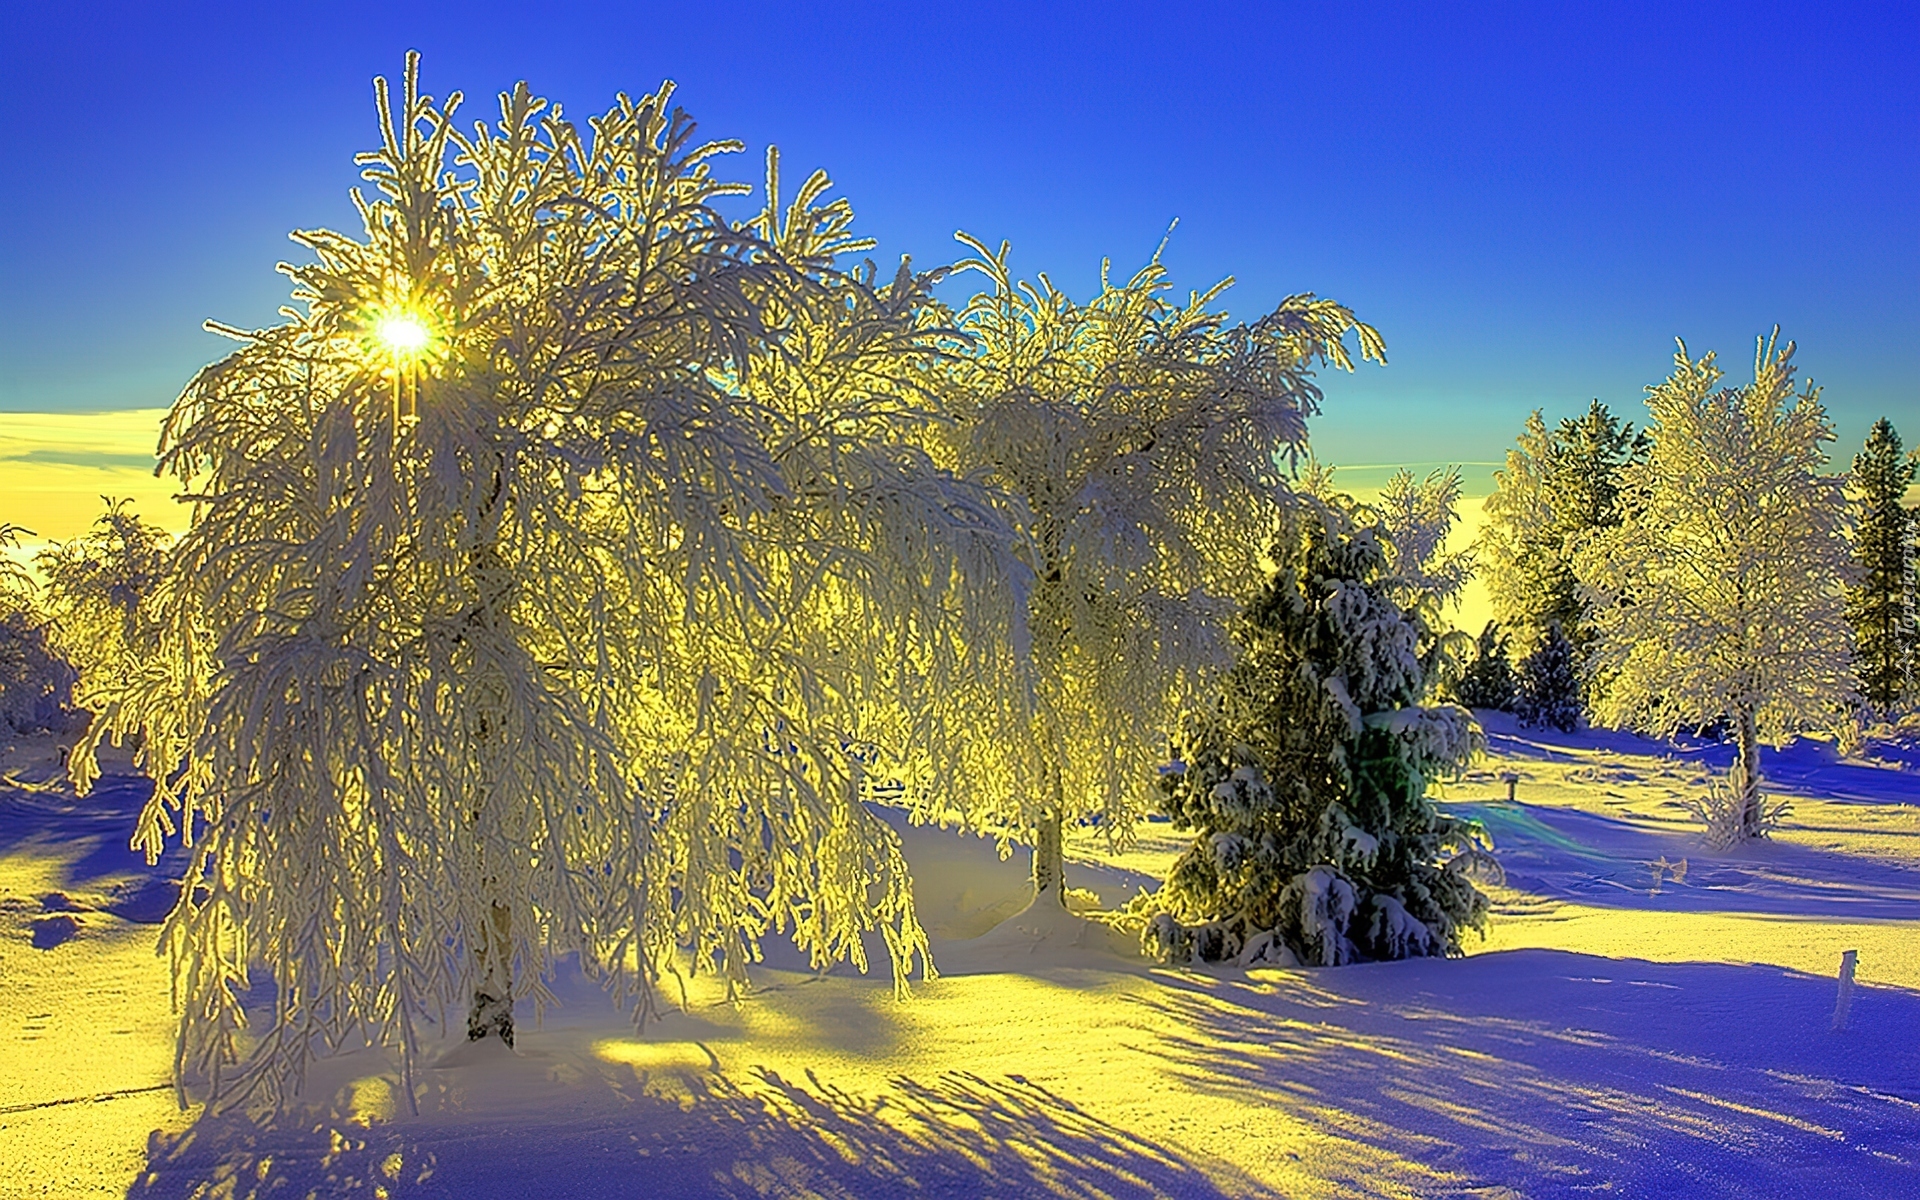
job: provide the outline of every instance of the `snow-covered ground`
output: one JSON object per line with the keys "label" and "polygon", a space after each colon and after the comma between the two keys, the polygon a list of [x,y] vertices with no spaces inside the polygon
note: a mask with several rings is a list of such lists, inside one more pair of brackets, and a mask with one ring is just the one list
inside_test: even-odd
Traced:
{"label": "snow-covered ground", "polygon": [[[412,1116],[388,1060],[372,1050],[322,1062],[309,1077],[310,1109],[263,1125],[178,1111],[166,1082],[171,1046],[166,964],[151,952],[165,889],[123,845],[142,785],[122,775],[84,802],[36,782],[56,775],[51,744],[21,746],[0,794],[0,1196],[732,1196],[922,1197],[1371,1196],[1920,1196],[1920,757],[1911,746],[1871,745],[1852,759],[1812,740],[1762,757],[1770,785],[1795,811],[1771,844],[1709,854],[1677,802],[1729,759],[1724,746],[1666,746],[1619,734],[1545,735],[1489,715],[1490,758],[1449,790],[1449,805],[1486,823],[1507,873],[1488,938],[1465,959],[1304,970],[1168,970],[1131,957],[1098,926],[1021,914],[1025,855],[1002,862],[988,843],[926,828],[905,831],[942,977],[900,1003],[886,981],[838,971],[819,978],[776,949],[743,1004],[696,988],[691,1009],[638,1036],[591,986],[561,976],[562,1008],[523,1026],[518,1052],[456,1053],[456,1064],[427,1072]],[[1084,837],[1068,882],[1115,906],[1166,867],[1180,840],[1155,824],[1130,854],[1101,862],[1099,841]],[[1857,949],[1859,981],[1846,1030],[1831,1029],[1840,954]],[[1512,805],[1499,775],[1519,775]]]}

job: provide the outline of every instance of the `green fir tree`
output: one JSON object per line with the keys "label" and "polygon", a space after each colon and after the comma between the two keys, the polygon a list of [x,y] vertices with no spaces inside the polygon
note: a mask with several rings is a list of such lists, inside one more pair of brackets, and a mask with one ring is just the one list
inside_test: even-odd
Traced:
{"label": "green fir tree", "polygon": [[1593,533],[1619,525],[1625,515],[1621,475],[1628,465],[1644,459],[1650,446],[1646,433],[1617,418],[1596,398],[1581,417],[1564,419],[1550,431],[1538,409],[1530,415],[1504,470],[1496,473],[1496,492],[1485,503],[1489,521],[1478,548],[1496,618],[1529,653],[1546,639],[1549,627],[1557,622],[1575,647],[1582,668],[1594,638],[1592,614],[1583,603],[1572,563],[1577,549]]}
{"label": "green fir tree", "polygon": [[1511,711],[1516,700],[1516,677],[1509,658],[1509,639],[1500,629],[1498,622],[1489,620],[1476,641],[1476,656],[1454,689],[1456,697],[1461,704],[1469,708]]}
{"label": "green fir tree", "polygon": [[1463,870],[1476,849],[1477,827],[1441,814],[1426,794],[1429,779],[1456,771],[1470,758],[1479,735],[1468,713],[1454,705],[1423,707],[1418,623],[1394,601],[1381,527],[1356,520],[1364,513],[1345,502],[1304,498],[1270,553],[1278,568],[1238,622],[1239,656],[1210,711],[1188,724],[1175,761],[1162,770],[1163,806],[1178,828],[1195,830],[1195,841],[1174,866],[1164,887],[1142,905],[1152,914],[1143,939],[1163,959],[1315,964],[1459,953],[1463,930],[1482,924],[1487,902]]}
{"label": "green fir tree", "polygon": [[1549,726],[1564,732],[1573,732],[1578,728],[1582,712],[1579,676],[1576,670],[1574,646],[1557,622],[1550,625],[1546,637],[1524,662],[1519,677],[1514,709],[1523,724],[1534,726]]}
{"label": "green fir tree", "polygon": [[1883,712],[1897,707],[1912,697],[1915,684],[1916,649],[1920,646],[1920,630],[1915,627],[1915,513],[1903,506],[1904,495],[1915,479],[1917,463],[1903,452],[1901,438],[1884,416],[1873,425],[1862,452],[1854,457],[1851,483],[1856,507],[1854,554],[1860,574],[1848,597],[1848,615],[1856,636],[1856,670],[1863,699]]}

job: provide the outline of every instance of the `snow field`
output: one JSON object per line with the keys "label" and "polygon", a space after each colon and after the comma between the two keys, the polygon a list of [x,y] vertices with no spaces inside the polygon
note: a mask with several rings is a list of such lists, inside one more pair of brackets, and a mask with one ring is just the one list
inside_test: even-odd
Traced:
{"label": "snow field", "polygon": [[[147,915],[109,836],[118,789],[84,803],[15,787],[0,792],[0,1163],[0,1196],[1261,1196],[1896,1196],[1920,1193],[1920,777],[1896,746],[1849,757],[1807,741],[1762,760],[1795,801],[1788,828],[1771,843],[1728,854],[1705,853],[1676,800],[1726,748],[1660,746],[1620,734],[1542,735],[1486,713],[1491,755],[1447,802],[1487,823],[1507,873],[1488,938],[1467,957],[1313,970],[1167,970],[1128,956],[1097,925],[1024,911],[1025,853],[1002,862],[990,842],[900,824],[941,975],[899,1003],[885,979],[813,973],[778,946],[739,1005],[695,979],[689,1007],[638,1036],[591,985],[563,973],[554,985],[564,1005],[523,1030],[517,1055],[448,1043],[458,1065],[424,1071],[411,1115],[388,1057],[371,1049],[317,1063],[306,1092],[311,1108],[262,1125],[175,1111],[170,1092],[123,1092],[165,1081],[171,1050],[165,962],[151,956],[153,930],[104,909]],[[1098,836],[1075,837],[1068,882],[1084,900],[1115,907],[1169,863],[1181,839],[1154,823],[1131,853],[1104,862]],[[1840,951],[1861,951],[1849,1030],[1829,1030]],[[32,941],[56,892],[78,925],[44,950]],[[1498,774],[1521,774],[1512,806]],[[116,1099],[20,1108],[120,1091]]]}

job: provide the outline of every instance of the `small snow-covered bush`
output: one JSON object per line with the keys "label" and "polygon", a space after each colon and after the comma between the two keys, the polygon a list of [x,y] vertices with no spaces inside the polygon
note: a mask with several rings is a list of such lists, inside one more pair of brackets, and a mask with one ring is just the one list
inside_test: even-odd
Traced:
{"label": "small snow-covered bush", "polygon": [[0,522],[0,732],[33,732],[62,726],[72,699],[75,672],[50,644],[47,623],[34,602],[32,581],[22,566],[3,551],[17,546],[21,529]]}
{"label": "small snow-covered bush", "polygon": [[21,733],[63,728],[71,703],[76,672],[49,644],[45,627],[29,611],[17,609],[0,614],[0,729]]}
{"label": "small snow-covered bush", "polygon": [[82,707],[97,711],[106,704],[102,694],[152,660],[158,651],[158,635],[150,608],[152,594],[165,572],[165,557],[172,539],[165,531],[138,516],[130,500],[105,497],[106,508],[84,536],[49,546],[35,557],[45,579],[44,604],[56,648],[78,673],[77,700]]}
{"label": "small snow-covered bush", "polygon": [[1703,825],[1706,843],[1715,850],[1728,849],[1744,841],[1764,838],[1781,826],[1791,810],[1788,801],[1758,801],[1758,819],[1742,820],[1746,805],[1741,766],[1736,762],[1724,780],[1708,776],[1706,795],[1699,797],[1682,797],[1681,804]]}

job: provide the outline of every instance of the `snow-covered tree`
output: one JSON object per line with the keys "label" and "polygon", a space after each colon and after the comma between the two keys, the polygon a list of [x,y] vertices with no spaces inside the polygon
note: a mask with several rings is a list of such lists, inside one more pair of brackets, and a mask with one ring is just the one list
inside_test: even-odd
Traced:
{"label": "snow-covered tree", "polygon": [[1549,727],[1571,733],[1578,728],[1583,711],[1580,684],[1573,645],[1556,621],[1550,623],[1546,636],[1522,663],[1515,688],[1513,710],[1524,725]]}
{"label": "snow-covered tree", "polygon": [[1427,795],[1429,779],[1458,770],[1471,756],[1479,733],[1467,711],[1455,706],[1419,706],[1426,682],[1417,650],[1421,626],[1397,604],[1380,527],[1365,509],[1306,496],[1292,512],[1270,554],[1278,569],[1235,625],[1239,656],[1207,706],[1187,723],[1174,761],[1161,771],[1164,808],[1177,827],[1197,833],[1160,891],[1147,899],[1146,943],[1164,957],[1332,965],[1359,957],[1390,958],[1459,952],[1462,931],[1482,923],[1487,903],[1461,868],[1477,841],[1473,827],[1439,813]]}
{"label": "snow-covered tree", "polygon": [[1647,453],[1647,438],[1595,400],[1580,418],[1563,418],[1557,427],[1549,430],[1539,410],[1530,413],[1516,447],[1508,451],[1505,469],[1496,473],[1496,490],[1485,503],[1488,521],[1476,546],[1495,616],[1527,653],[1539,645],[1556,621],[1582,654],[1591,640],[1591,618],[1582,605],[1572,563],[1580,542],[1591,533],[1617,525],[1622,518],[1620,491],[1623,470]]}
{"label": "snow-covered tree", "polygon": [[1430,691],[1449,691],[1465,665],[1472,639],[1453,628],[1446,612],[1457,605],[1475,569],[1472,550],[1449,552],[1444,546],[1457,523],[1462,479],[1458,466],[1432,472],[1420,482],[1405,467],[1395,472],[1371,507],[1380,519],[1394,602],[1418,622],[1421,632],[1419,652]]}
{"label": "snow-covered tree", "polygon": [[[840,272],[852,215],[817,176],[784,208],[774,183],[757,220],[729,223],[713,201],[749,189],[714,178],[709,160],[737,143],[699,143],[667,86],[577,126],[522,85],[500,97],[497,121],[459,129],[455,108],[420,94],[412,55],[397,107],[378,81],[382,147],[360,158],[375,195],[355,193],[364,231],[296,233],[317,262],[288,268],[297,304],[276,327],[230,333],[242,346],[194,378],[166,421],[161,463],[181,479],[195,512],[153,596],[159,653],[108,695],[94,737],[143,733],[142,761],[157,783],[135,838],[153,856],[175,835],[191,847],[185,888],[164,930],[184,1006],[177,1067],[214,1083],[240,1061],[245,1084],[281,1096],[312,1051],[363,1030],[398,1048],[409,1081],[427,1020],[464,1010],[468,1037],[512,1039],[515,997],[543,1000],[549,964],[568,951],[647,1012],[662,974],[714,966],[738,982],[763,936],[786,932],[818,962],[865,961],[860,934],[881,928],[898,982],[925,949],[896,835],[863,805],[871,777],[928,779],[957,759],[958,703],[1018,725],[1020,580],[1009,530],[985,489],[942,471],[904,434],[936,419],[918,387],[939,349],[923,276]],[[243,1052],[241,995],[256,963],[278,986],[272,1019]]]}
{"label": "snow-covered tree", "polygon": [[1833,431],[1813,385],[1794,391],[1793,343],[1778,347],[1778,330],[1758,343],[1752,384],[1715,389],[1722,375],[1711,353],[1696,362],[1681,343],[1670,379],[1649,387],[1651,454],[1624,472],[1632,517],[1589,540],[1576,565],[1597,625],[1596,665],[1612,676],[1595,714],[1606,724],[1635,726],[1662,736],[1725,717],[1736,739],[1743,833],[1760,833],[1758,741],[1782,739],[1798,728],[1830,726],[1852,695],[1852,639],[1844,608],[1851,573],[1843,478],[1822,473]]}
{"label": "snow-covered tree", "polygon": [[1042,274],[1037,284],[1014,281],[1003,242],[997,252],[962,234],[976,255],[959,265],[991,281],[959,314],[948,383],[957,389],[954,464],[1008,492],[1033,580],[1026,607],[1036,710],[1027,734],[1031,767],[996,789],[1003,828],[1033,837],[1036,902],[1061,903],[1062,824],[1092,817],[1121,838],[1150,807],[1152,769],[1164,759],[1168,721],[1204,674],[1229,660],[1225,627],[1238,605],[1260,585],[1259,557],[1282,509],[1283,458],[1300,450],[1321,397],[1311,366],[1353,367],[1343,339],[1355,334],[1361,357],[1385,361],[1378,334],[1332,300],[1296,294],[1253,323],[1232,325],[1213,305],[1226,283],[1175,304],[1158,255],[1124,284],[1114,284],[1103,267],[1100,292],[1085,304],[1068,298]]}
{"label": "snow-covered tree", "polygon": [[1509,656],[1508,638],[1501,632],[1497,621],[1488,621],[1476,641],[1474,659],[1464,672],[1454,689],[1458,702],[1469,708],[1481,708],[1505,711],[1513,707],[1516,696],[1516,679]]}
{"label": "snow-covered tree", "polygon": [[23,530],[9,523],[0,523],[0,732],[32,732],[60,723],[71,701],[75,672],[50,641],[48,624],[37,599],[33,579],[9,551],[17,547]]}
{"label": "snow-covered tree", "polygon": [[165,531],[143,520],[127,500],[104,497],[106,508],[84,536],[43,549],[35,558],[45,580],[45,604],[60,650],[79,672],[77,699],[84,708],[98,707],[92,697],[139,667],[154,651],[154,632],[147,606],[164,570],[164,558],[170,539]]}
{"label": "snow-covered tree", "polygon": [[1505,469],[1495,472],[1495,490],[1483,504],[1487,519],[1475,548],[1496,619],[1529,651],[1543,635],[1549,623],[1574,611],[1572,600],[1574,586],[1559,532],[1559,523],[1550,498],[1549,486],[1558,449],[1539,409],[1529,414],[1516,446],[1507,451]]}
{"label": "snow-covered tree", "polygon": [[1916,474],[1916,460],[1904,454],[1899,434],[1884,416],[1874,423],[1861,452],[1854,458],[1851,482],[1856,508],[1854,548],[1859,580],[1849,596],[1849,613],[1858,646],[1857,674],[1862,698],[1883,711],[1892,710],[1913,694],[1920,629],[1916,621],[1915,586],[1915,516],[1903,503]]}

